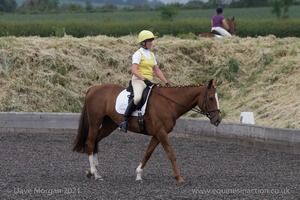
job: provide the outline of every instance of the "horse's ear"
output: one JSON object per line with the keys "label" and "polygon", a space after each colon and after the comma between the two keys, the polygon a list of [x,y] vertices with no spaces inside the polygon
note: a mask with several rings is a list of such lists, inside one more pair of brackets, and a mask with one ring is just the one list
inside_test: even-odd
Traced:
{"label": "horse's ear", "polygon": [[209,88],[213,87],[214,85],[214,80],[212,78],[209,82],[208,87]]}
{"label": "horse's ear", "polygon": [[228,21],[234,21],[235,19],[234,15],[231,19],[227,18]]}

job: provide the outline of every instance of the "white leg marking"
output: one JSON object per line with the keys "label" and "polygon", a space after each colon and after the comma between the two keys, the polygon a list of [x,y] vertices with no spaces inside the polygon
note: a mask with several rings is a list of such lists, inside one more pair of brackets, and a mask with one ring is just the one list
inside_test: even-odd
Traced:
{"label": "white leg marking", "polygon": [[89,157],[89,161],[91,170],[91,175],[92,173],[95,177],[95,180],[103,180],[101,176],[99,175],[95,165],[94,159],[94,155],[92,153]]}
{"label": "white leg marking", "polygon": [[91,170],[92,175],[93,174],[97,171],[94,163],[94,158],[92,153],[89,157],[89,161]]}
{"label": "white leg marking", "polygon": [[95,166],[98,166],[99,165],[98,156],[97,158],[97,153],[96,153],[92,155],[94,156],[93,157]]}
{"label": "white leg marking", "polygon": [[137,175],[136,180],[137,181],[141,181],[142,179],[142,175],[143,169],[141,168],[142,164],[143,163],[140,163],[136,170]]}

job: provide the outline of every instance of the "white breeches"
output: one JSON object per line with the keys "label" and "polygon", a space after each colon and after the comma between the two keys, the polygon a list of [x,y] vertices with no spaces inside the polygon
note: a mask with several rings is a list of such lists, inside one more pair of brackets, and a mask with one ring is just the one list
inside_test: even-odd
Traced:
{"label": "white breeches", "polygon": [[212,27],[211,31],[212,30],[213,31],[214,30],[220,33],[222,36],[227,37],[231,37],[232,35],[227,31],[223,28],[221,27]]}
{"label": "white breeches", "polygon": [[134,94],[134,104],[136,105],[140,102],[142,95],[143,91],[146,87],[146,84],[141,80],[134,76],[132,78],[132,83]]}

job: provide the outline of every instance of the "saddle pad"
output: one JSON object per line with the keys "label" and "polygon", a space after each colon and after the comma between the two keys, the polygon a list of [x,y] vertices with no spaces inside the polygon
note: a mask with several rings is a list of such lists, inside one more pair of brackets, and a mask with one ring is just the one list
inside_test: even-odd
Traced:
{"label": "saddle pad", "polygon": [[[124,114],[128,105],[128,97],[130,94],[125,88],[117,97],[115,108],[118,114]],[[143,116],[145,113],[146,107],[150,92],[149,92],[147,96],[147,99],[144,105],[142,106],[141,110],[135,110],[132,114],[132,116],[138,116],[138,112],[139,113]]]}

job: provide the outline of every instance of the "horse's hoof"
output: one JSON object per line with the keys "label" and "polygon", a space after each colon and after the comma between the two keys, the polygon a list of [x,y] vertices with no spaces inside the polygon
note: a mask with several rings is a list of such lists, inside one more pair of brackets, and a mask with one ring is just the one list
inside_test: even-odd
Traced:
{"label": "horse's hoof", "polygon": [[95,176],[95,180],[103,181],[104,180],[101,176],[97,175],[99,176]]}
{"label": "horse's hoof", "polygon": [[99,180],[102,181],[104,179],[97,173],[95,173],[94,176],[95,176],[95,180]]}
{"label": "horse's hoof", "polygon": [[86,170],[86,176],[87,178],[91,178],[93,175],[90,170]]}
{"label": "horse's hoof", "polygon": [[185,184],[187,182],[181,177],[175,179],[177,180],[179,184]]}
{"label": "horse's hoof", "polygon": [[138,181],[135,182],[138,184],[143,184],[145,182],[142,180]]}

